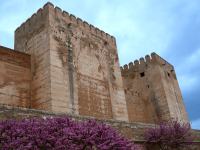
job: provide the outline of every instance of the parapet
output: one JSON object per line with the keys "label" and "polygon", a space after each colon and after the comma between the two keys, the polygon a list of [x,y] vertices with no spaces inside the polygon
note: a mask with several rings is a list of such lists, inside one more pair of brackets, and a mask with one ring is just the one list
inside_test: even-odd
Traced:
{"label": "parapet", "polygon": [[145,67],[143,66],[154,63],[158,63],[168,68],[170,69],[168,70],[174,70],[174,67],[169,63],[161,57],[154,52],[152,53],[151,54],[151,59],[149,55],[147,55],[146,54],[145,59],[142,57],[138,60],[140,61],[136,60],[135,60],[133,65],[133,62],[131,62],[127,65],[126,63],[123,67],[120,67],[121,69],[122,74],[125,74],[129,72],[132,72],[134,69],[135,68],[141,69]]}
{"label": "parapet", "polygon": [[43,6],[43,9],[41,8],[38,9],[37,13],[35,13],[29,18],[24,22],[22,23],[20,27],[18,27],[15,31],[15,35],[17,34],[24,33],[28,32],[31,28],[35,26],[35,24],[43,21],[46,19],[47,19],[48,11],[50,7],[54,7],[54,5],[52,3],[48,2]]}
{"label": "parapet", "polygon": [[21,52],[5,47],[4,47],[0,45],[0,61],[6,62],[11,64],[23,67],[29,69],[31,68],[30,62],[31,56],[28,54]]}
{"label": "parapet", "polygon": [[45,17],[48,13],[48,10],[53,8],[55,15],[56,18],[66,20],[66,22],[71,23],[75,25],[80,26],[86,31],[90,32],[96,36],[97,36],[103,39],[104,40],[109,42],[115,45],[116,45],[116,41],[115,37],[111,36],[107,33],[105,33],[105,32],[90,24],[90,26],[86,21],[82,21],[82,19],[78,18],[72,14],[69,15],[69,13],[63,10],[63,12],[59,7],[55,7],[54,9],[54,5],[52,3],[48,2],[43,6],[43,10],[41,7],[36,13],[31,16],[31,18],[28,18],[25,23],[22,23],[20,27],[18,27],[15,31],[15,33],[24,33],[27,31],[29,31],[30,27],[31,27],[37,22],[45,20],[47,18]]}

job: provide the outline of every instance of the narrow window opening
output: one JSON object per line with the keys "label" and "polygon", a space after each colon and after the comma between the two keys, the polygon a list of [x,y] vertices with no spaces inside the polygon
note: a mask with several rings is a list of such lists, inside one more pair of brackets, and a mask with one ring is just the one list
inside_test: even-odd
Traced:
{"label": "narrow window opening", "polygon": [[144,72],[140,73],[141,78],[142,77],[145,76]]}
{"label": "narrow window opening", "polygon": [[149,88],[149,85],[146,86]]}
{"label": "narrow window opening", "polygon": [[170,73],[167,73],[169,77],[170,77]]}

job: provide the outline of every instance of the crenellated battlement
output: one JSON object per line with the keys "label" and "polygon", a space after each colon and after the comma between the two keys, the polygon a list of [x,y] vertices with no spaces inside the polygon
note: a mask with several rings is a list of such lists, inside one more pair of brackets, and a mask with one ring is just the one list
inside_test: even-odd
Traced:
{"label": "crenellated battlement", "polygon": [[47,3],[43,6],[43,10],[42,8],[38,9],[37,13],[34,13],[31,17],[26,20],[26,22],[23,22],[20,27],[18,27],[15,31],[15,35],[23,34],[26,33],[38,23],[39,23],[45,20],[46,19],[47,19],[48,14],[48,10],[50,6],[53,6],[53,4],[49,2]]}
{"label": "crenellated battlement", "polygon": [[54,10],[54,14],[56,18],[65,20],[66,22],[71,23],[75,25],[80,26],[86,31],[91,33],[103,39],[104,40],[116,45],[116,41],[115,37],[112,36],[107,33],[106,33],[98,28],[93,26],[94,25],[89,24],[85,21],[81,20],[83,19],[77,18],[72,14],[70,14],[66,11],[65,11],[60,8],[56,6],[55,9],[53,4],[49,2],[48,2],[42,7],[44,8],[41,8],[29,18],[25,21],[27,22],[22,23],[21,26],[16,29],[15,32],[16,35],[21,34],[23,34],[29,31],[30,27],[31,28],[38,22],[44,21],[46,19],[49,12],[48,10]]}
{"label": "crenellated battlement", "polygon": [[156,63],[156,62],[164,66],[170,70],[174,70],[174,67],[169,63],[161,57],[154,52],[152,54],[151,52],[151,57],[148,55],[145,56],[145,60],[142,56],[139,60],[140,61],[136,60],[135,60],[133,65],[133,62],[131,62],[127,65],[126,63],[123,67],[119,67],[121,68],[121,72],[124,74],[130,71],[132,71],[136,68],[140,69],[139,70],[144,68],[146,64],[147,65],[152,63]]}

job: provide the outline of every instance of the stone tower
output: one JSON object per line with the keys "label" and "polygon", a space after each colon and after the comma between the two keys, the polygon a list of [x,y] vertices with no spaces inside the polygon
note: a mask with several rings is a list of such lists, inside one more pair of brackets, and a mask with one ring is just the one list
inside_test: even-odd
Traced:
{"label": "stone tower", "polygon": [[66,11],[63,11],[49,2],[44,5],[43,9],[40,9],[28,19],[15,31],[15,38],[14,49],[18,51],[31,55],[31,78],[30,107],[35,109],[81,115],[103,118],[129,121],[121,73],[118,56],[115,38],[82,20],[73,15],[69,15]]}
{"label": "stone tower", "polygon": [[157,119],[168,119],[171,117],[177,117],[183,121],[189,123],[188,115],[187,114],[181,92],[178,83],[175,72],[174,67],[162,58],[155,53],[151,53],[151,59],[149,55],[145,56],[146,61],[141,57],[139,61],[135,60],[133,66],[133,62],[129,63],[129,68],[126,64],[123,68],[121,67],[123,82],[124,87],[128,113],[129,117],[129,121],[137,122],[152,123],[157,123]]}

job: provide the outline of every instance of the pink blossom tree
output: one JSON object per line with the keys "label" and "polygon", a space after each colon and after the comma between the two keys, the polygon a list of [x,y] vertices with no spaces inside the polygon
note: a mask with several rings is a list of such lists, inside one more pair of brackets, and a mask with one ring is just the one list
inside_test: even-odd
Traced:
{"label": "pink blossom tree", "polygon": [[172,119],[161,121],[162,120],[158,120],[158,125],[156,125],[153,127],[146,127],[147,130],[145,131],[146,139],[145,145],[148,150],[154,150],[158,148],[162,150],[167,150],[172,149],[181,150],[185,148],[187,149],[191,149],[195,144],[193,142],[194,140],[192,136],[192,133],[189,131],[191,128],[189,123],[182,123],[176,118],[170,118]]}
{"label": "pink blossom tree", "polygon": [[37,150],[90,150],[94,149],[99,150],[138,150],[138,146],[133,147],[134,143],[119,134],[116,129],[112,129],[108,126],[102,121],[102,125],[98,125],[96,121],[88,119],[88,122],[73,122],[72,119],[65,116],[59,118],[57,117],[52,119],[47,117],[46,120],[42,119],[38,119],[36,118],[28,120],[23,119],[22,121],[18,122],[14,120],[8,120],[0,122],[0,146],[1,150],[15,149],[20,150],[26,150],[30,149]]}

